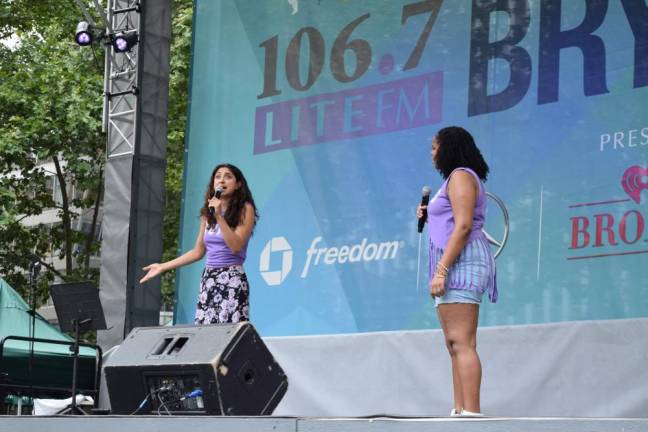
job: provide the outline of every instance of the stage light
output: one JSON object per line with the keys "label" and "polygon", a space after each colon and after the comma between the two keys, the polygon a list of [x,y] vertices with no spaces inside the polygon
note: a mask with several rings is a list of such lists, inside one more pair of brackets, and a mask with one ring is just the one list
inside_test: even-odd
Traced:
{"label": "stage light", "polygon": [[76,43],[81,46],[86,46],[92,44],[92,37],[91,28],[87,21],[80,21],[76,27],[75,38]]}
{"label": "stage light", "polygon": [[138,37],[137,33],[133,32],[128,34],[122,33],[113,36],[112,40],[112,44],[116,52],[124,52],[129,51],[136,45],[138,41]]}

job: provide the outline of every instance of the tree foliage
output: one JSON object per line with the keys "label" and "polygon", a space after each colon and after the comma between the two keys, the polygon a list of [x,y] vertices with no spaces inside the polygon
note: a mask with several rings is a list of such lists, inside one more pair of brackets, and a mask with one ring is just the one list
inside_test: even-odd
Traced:
{"label": "tree foliage", "polygon": [[73,1],[39,0],[6,0],[0,3],[0,39],[4,39],[16,33],[22,33],[34,31],[42,32],[47,27],[49,23],[53,23],[65,24],[66,21],[75,25],[79,14]]}
{"label": "tree foliage", "polygon": [[[56,273],[62,280],[97,279],[97,270],[90,267],[89,256],[98,251],[97,230],[98,206],[102,188],[105,138],[101,131],[102,87],[102,71],[97,68],[93,53],[74,44],[73,35],[78,11],[72,2],[33,2],[16,0],[2,5],[0,29],[6,34],[13,28],[20,41],[14,47],[0,46],[0,274],[23,295],[27,290],[27,271],[33,254],[44,259],[46,268],[41,278],[40,301],[46,297],[46,288]],[[43,214],[53,212],[60,222],[45,224]],[[83,229],[79,221],[82,215],[91,222],[89,228]],[[53,271],[57,260],[63,261],[64,272]]]}
{"label": "tree foliage", "polygon": [[[173,0],[172,43],[171,48],[168,121],[168,131],[167,162],[165,184],[167,205],[164,217],[164,248],[163,261],[172,259],[178,254],[179,244],[179,223],[183,175],[185,132],[187,116],[189,81],[191,54],[193,8],[191,0]],[[175,286],[175,272],[167,272],[162,277],[162,301],[168,305],[172,305],[174,300]]]}
{"label": "tree foliage", "polygon": [[[76,3],[70,0],[13,0],[0,4],[0,39],[18,35],[19,43],[13,47],[0,44],[0,274],[25,297],[28,290],[27,271],[33,254],[44,258],[46,266],[40,280],[39,303],[46,299],[46,287],[56,276],[67,281],[86,279],[98,280],[98,270],[90,265],[90,256],[99,251],[98,224],[105,158],[105,136],[101,131],[103,75],[103,50],[80,47],[73,41],[76,24],[83,16]],[[193,7],[191,0],[173,0],[167,164],[165,183],[167,203],[164,219],[164,260],[177,255],[189,70],[191,50],[191,30]],[[174,302],[175,273],[168,273],[162,279],[162,301],[170,306]],[[59,223],[43,225],[44,215],[56,212]],[[57,274],[53,268],[59,259],[65,270]],[[53,177],[57,179],[58,193],[52,194]],[[88,223],[82,228],[78,222],[81,215]]]}

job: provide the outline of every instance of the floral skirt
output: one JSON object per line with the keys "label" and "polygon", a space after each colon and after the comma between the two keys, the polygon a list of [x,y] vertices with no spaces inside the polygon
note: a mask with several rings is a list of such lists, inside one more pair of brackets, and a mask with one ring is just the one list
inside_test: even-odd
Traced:
{"label": "floral skirt", "polygon": [[240,264],[227,267],[217,268],[206,267],[202,275],[194,324],[236,323],[249,320],[249,287],[246,274]]}

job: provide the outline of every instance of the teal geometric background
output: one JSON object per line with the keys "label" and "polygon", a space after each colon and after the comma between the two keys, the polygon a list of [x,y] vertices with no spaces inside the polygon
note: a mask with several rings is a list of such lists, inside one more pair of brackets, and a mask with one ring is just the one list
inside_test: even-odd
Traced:
{"label": "teal geometric background", "polygon": [[[425,184],[436,190],[443,182],[430,161],[430,140],[441,126],[460,125],[472,132],[492,171],[485,186],[504,201],[510,216],[510,237],[497,262],[499,303],[482,305],[480,325],[520,324],[648,316],[648,48],[636,20],[646,19],[648,7],[634,2],[532,1],[507,11],[508,2],[383,0],[367,1],[224,1],[196,0],[191,94],[182,218],[181,250],[189,250],[196,240],[202,197],[213,166],[224,161],[240,166],[248,179],[261,216],[250,242],[245,266],[251,284],[251,320],[263,335],[289,335],[435,328],[439,326],[428,292],[425,235],[421,253],[421,283],[416,284],[419,243],[414,212]],[[179,270],[175,322],[192,322],[202,263]],[[486,229],[496,239],[503,235],[503,219],[498,207],[490,201]],[[421,49],[417,64],[406,65],[418,43]]]}

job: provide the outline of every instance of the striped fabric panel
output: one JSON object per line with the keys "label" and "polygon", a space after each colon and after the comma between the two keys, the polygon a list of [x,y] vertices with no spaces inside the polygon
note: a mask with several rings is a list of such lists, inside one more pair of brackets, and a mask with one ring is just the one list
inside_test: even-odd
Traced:
{"label": "striped fabric panel", "polygon": [[[487,241],[482,235],[468,242],[462,252],[450,268],[449,276],[447,282],[447,286],[451,289],[463,289],[482,292],[489,291],[489,297],[493,300],[494,277],[495,269],[492,253]],[[432,278],[438,262],[442,257],[444,250],[430,242],[429,247],[430,264],[429,267],[429,277]]]}

